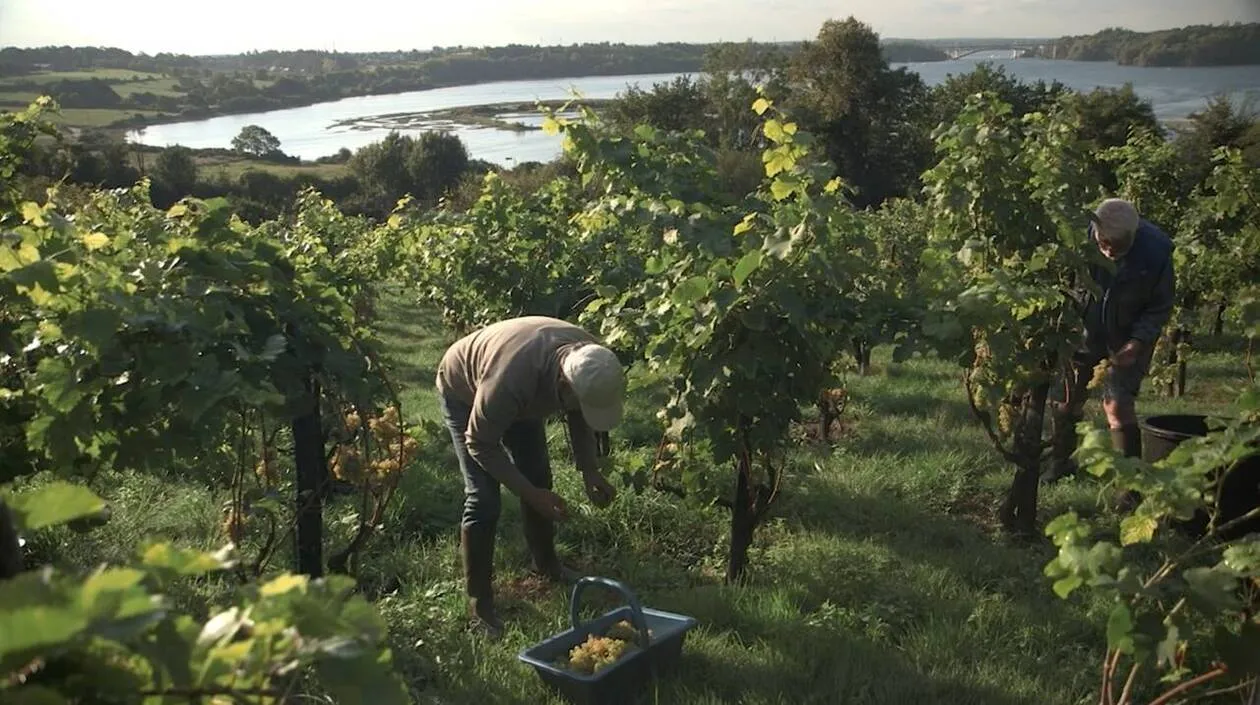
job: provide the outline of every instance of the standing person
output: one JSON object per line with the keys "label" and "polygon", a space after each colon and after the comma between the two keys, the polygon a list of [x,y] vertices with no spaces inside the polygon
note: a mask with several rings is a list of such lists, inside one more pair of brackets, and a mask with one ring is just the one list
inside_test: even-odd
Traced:
{"label": "standing person", "polygon": [[603,508],[611,502],[616,492],[599,470],[596,434],[610,431],[622,418],[626,382],[624,371],[616,355],[583,329],[562,320],[540,316],[526,316],[495,323],[461,338],[446,351],[437,370],[436,383],[440,404],[453,441],[465,485],[465,497],[461,525],[461,555],[470,613],[475,624],[496,638],[504,628],[495,611],[492,569],[498,519],[501,511],[500,486],[506,486],[520,501],[525,539],[537,571],[552,580],[563,581],[571,578],[557,557],[554,544],[554,523],[569,518],[565,501],[553,491],[545,427],[547,417],[564,414],[575,465],[580,470],[589,500]]}
{"label": "standing person", "polygon": [[1051,481],[1076,471],[1071,455],[1077,447],[1076,424],[1081,420],[1089,383],[1098,362],[1110,358],[1110,366],[1103,381],[1103,406],[1111,432],[1113,448],[1132,458],[1141,456],[1141,439],[1135,404],[1143,378],[1148,374],[1154,349],[1174,306],[1175,282],[1172,240],[1165,232],[1139,215],[1132,202],[1114,198],[1104,200],[1095,210],[1096,221],[1090,225],[1090,236],[1104,256],[1114,263],[1114,268],[1094,266],[1092,276],[1101,290],[1101,297],[1088,297],[1084,313],[1085,341],[1073,360],[1073,378],[1068,399],[1054,408],[1054,466],[1046,478]]}

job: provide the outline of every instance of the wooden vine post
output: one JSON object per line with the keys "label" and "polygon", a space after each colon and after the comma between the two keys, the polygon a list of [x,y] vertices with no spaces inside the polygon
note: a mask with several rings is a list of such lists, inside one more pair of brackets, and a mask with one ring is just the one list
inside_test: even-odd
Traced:
{"label": "wooden vine post", "polygon": [[297,571],[315,578],[323,575],[322,538],[322,500],[327,482],[327,473],[320,413],[318,382],[308,375],[304,387],[304,393],[296,406],[298,410],[292,422],[296,476],[296,493],[295,550]]}

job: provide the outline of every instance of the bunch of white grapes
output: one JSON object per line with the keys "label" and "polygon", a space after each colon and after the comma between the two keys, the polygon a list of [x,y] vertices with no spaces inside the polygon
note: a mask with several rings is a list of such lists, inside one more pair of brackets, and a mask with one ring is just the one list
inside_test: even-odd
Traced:
{"label": "bunch of white grapes", "polygon": [[[330,470],[337,479],[354,484],[365,482],[382,482],[394,478],[414,459],[418,451],[418,444],[415,439],[403,432],[397,407],[390,406],[378,417],[369,417],[368,424],[372,437],[372,446],[379,457],[365,462],[361,447],[357,445],[339,445],[334,454]],[[358,412],[349,412],[345,418],[346,428],[352,435],[361,428],[362,420]]]}
{"label": "bunch of white grapes", "polygon": [[[637,632],[628,620],[622,620],[608,629],[605,635],[601,636],[590,634],[586,641],[572,648],[569,653],[567,663],[561,664],[571,670],[588,675],[599,672],[608,667],[624,656],[636,652],[640,648],[634,643],[637,638]],[[652,636],[652,630],[648,630],[648,637]]]}

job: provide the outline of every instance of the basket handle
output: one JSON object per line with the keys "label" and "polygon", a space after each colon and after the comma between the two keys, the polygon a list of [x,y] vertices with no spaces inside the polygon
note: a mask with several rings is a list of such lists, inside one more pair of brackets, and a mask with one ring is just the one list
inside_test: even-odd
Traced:
{"label": "basket handle", "polygon": [[610,589],[618,593],[626,600],[631,610],[631,623],[635,630],[642,648],[647,648],[649,641],[645,619],[640,605],[636,597],[630,589],[622,583],[613,579],[595,576],[586,576],[579,579],[574,586],[571,594],[570,607],[570,620],[573,628],[578,631],[581,623],[579,615],[580,596],[588,586],[596,585]]}

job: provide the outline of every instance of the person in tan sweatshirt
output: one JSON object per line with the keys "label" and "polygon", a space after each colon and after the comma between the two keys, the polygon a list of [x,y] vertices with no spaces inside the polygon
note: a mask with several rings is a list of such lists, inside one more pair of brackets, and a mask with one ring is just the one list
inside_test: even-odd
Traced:
{"label": "person in tan sweatshirt", "polygon": [[461,523],[461,555],[470,614],[475,624],[496,638],[504,628],[495,611],[492,568],[497,525],[501,510],[500,487],[505,486],[520,500],[525,538],[538,573],[557,581],[572,580],[554,552],[554,523],[568,518],[567,503],[553,491],[545,428],[548,417],[564,415],[575,465],[582,475],[588,498],[599,507],[608,506],[616,493],[601,472],[596,434],[610,431],[622,419],[626,382],[624,370],[615,354],[582,328],[555,318],[530,315],[497,322],[463,337],[447,349],[437,370],[436,383],[439,400],[452,439],[465,484],[465,499]]}

